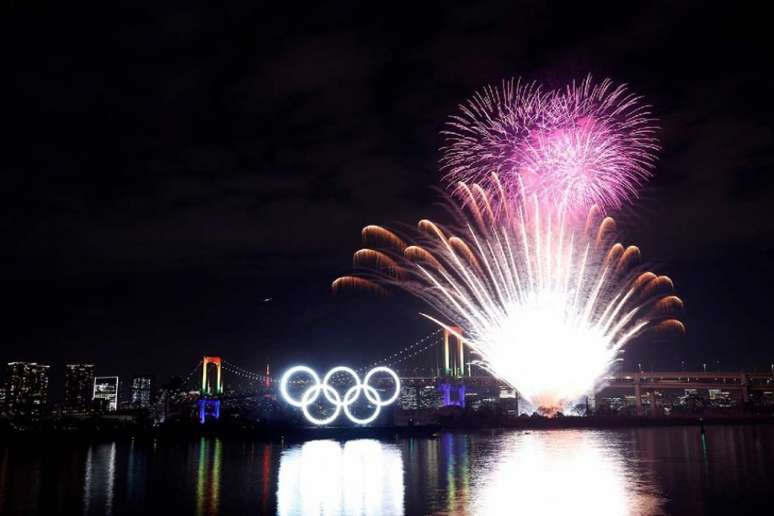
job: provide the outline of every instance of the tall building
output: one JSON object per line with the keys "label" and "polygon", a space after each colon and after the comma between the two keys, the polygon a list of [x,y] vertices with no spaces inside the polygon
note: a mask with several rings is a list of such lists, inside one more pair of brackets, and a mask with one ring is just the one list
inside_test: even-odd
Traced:
{"label": "tall building", "polygon": [[5,408],[10,415],[15,416],[38,418],[45,412],[48,392],[48,374],[49,366],[30,362],[8,362],[6,373]]}
{"label": "tall building", "polygon": [[73,414],[81,414],[89,412],[92,407],[92,403],[94,380],[94,364],[67,364],[65,367],[65,378],[64,409],[66,413]]}
{"label": "tall building", "polygon": [[147,375],[137,375],[132,378],[131,385],[131,406],[134,408],[148,408],[151,403],[151,392],[153,380],[151,376]]}
{"label": "tall building", "polygon": [[119,378],[116,376],[99,376],[94,378],[93,397],[94,405],[98,410],[111,411],[116,411],[118,404],[118,396]]}

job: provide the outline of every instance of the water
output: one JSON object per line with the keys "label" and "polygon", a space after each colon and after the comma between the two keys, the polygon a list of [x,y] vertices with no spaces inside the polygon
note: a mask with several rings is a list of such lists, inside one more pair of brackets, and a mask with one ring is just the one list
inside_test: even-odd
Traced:
{"label": "water", "polygon": [[356,440],[343,443],[326,440],[286,446],[234,439],[201,438],[188,441],[121,441],[88,445],[60,442],[13,444],[0,448],[0,514],[52,515],[189,514],[197,516],[271,514],[516,514],[593,514],[598,515],[657,514],[771,514],[771,494],[774,483],[774,425],[708,427],[704,440],[696,427],[614,430],[508,431],[442,434],[437,438],[417,438],[392,441]]}

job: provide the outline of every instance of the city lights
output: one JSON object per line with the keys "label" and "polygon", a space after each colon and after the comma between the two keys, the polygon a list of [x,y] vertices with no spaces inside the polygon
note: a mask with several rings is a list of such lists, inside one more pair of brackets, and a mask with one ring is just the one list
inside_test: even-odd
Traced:
{"label": "city lights", "polygon": [[240,1],[157,3],[139,9],[104,1],[98,10],[70,2],[8,2],[5,77],[2,232],[3,342],[0,365],[0,515],[278,516],[543,516],[774,515],[774,336],[773,327],[774,153],[770,20],[754,3],[596,2],[270,3]]}

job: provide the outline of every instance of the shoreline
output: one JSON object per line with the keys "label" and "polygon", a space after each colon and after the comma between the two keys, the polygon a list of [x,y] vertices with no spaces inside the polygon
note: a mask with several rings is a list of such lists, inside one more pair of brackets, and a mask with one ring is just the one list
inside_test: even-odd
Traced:
{"label": "shoreline", "polygon": [[6,441],[44,440],[53,437],[59,440],[88,441],[101,441],[115,439],[141,439],[164,440],[181,438],[218,437],[254,438],[268,442],[301,442],[318,439],[347,440],[365,438],[389,439],[421,437],[432,438],[443,432],[459,433],[485,431],[584,429],[593,430],[607,430],[682,426],[702,428],[712,426],[774,424],[774,415],[759,416],[745,415],[733,416],[706,416],[675,417],[629,416],[568,416],[551,418],[539,417],[525,417],[496,421],[482,421],[448,420],[435,424],[408,426],[386,425],[358,427],[354,426],[338,426],[316,427],[283,425],[263,426],[236,426],[216,423],[210,424],[173,425],[143,428],[123,427],[93,427],[77,429],[67,429],[45,428],[22,431],[6,428],[0,434]]}

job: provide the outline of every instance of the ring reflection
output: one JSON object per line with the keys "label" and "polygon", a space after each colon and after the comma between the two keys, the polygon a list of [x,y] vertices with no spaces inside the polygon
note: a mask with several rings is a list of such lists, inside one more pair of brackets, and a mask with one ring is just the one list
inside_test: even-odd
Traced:
{"label": "ring reflection", "polygon": [[403,514],[404,487],[403,482],[403,463],[400,451],[396,446],[365,439],[350,441],[343,444],[330,440],[311,441],[284,451],[281,456],[278,479],[277,501],[279,514],[286,515],[336,515],[341,514],[396,515]]}

